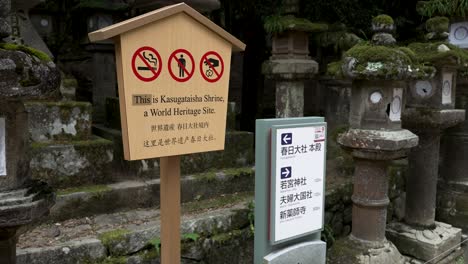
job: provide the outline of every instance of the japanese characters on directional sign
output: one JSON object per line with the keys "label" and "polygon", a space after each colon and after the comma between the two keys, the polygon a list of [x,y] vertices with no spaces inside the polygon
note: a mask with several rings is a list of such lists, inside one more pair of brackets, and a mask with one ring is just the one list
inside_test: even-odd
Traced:
{"label": "japanese characters on directional sign", "polygon": [[325,159],[326,141],[326,125],[322,123],[297,127],[286,127],[282,126],[274,127],[272,133],[272,167],[271,194],[272,192],[270,223],[271,223],[270,238],[273,244],[315,232],[323,228]]}

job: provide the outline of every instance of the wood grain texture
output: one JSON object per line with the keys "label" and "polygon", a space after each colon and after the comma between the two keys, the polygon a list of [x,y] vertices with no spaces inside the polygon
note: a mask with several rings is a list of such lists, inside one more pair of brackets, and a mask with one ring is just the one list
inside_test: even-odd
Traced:
{"label": "wood grain texture", "polygon": [[162,264],[179,264],[181,256],[180,227],[180,216],[181,212],[180,197],[180,156],[174,156],[170,157],[164,157],[160,159],[161,166],[160,187],[160,197],[161,227],[161,258]]}

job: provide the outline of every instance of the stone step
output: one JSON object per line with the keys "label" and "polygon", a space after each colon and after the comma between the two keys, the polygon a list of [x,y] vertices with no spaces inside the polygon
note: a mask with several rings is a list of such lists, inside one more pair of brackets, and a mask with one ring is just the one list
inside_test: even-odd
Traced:
{"label": "stone step", "polygon": [[25,107],[29,114],[29,125],[30,137],[33,142],[69,141],[70,140],[87,140],[91,138],[92,114],[92,105],[88,102],[66,101],[55,102],[47,101],[30,101],[25,103]]}
{"label": "stone step", "polygon": [[64,188],[76,186],[105,183],[111,182],[111,166],[113,159],[113,142],[95,136],[88,140],[77,141],[49,142],[35,142],[31,143],[31,160],[30,164],[32,177],[46,182],[51,186],[55,188]]}
{"label": "stone step", "polygon": [[[252,132],[234,131],[227,131],[225,142],[225,150],[221,151],[217,151],[191,154],[182,156],[181,163],[181,169],[183,174],[190,174],[197,173],[209,170],[227,168],[249,166],[254,164],[254,136]],[[93,133],[101,137],[105,138],[114,142],[114,163],[113,168],[119,172],[118,174],[127,179],[132,178],[149,178],[159,177],[159,159],[153,159],[134,161],[127,161],[123,159],[123,154],[122,135],[120,130],[109,128],[103,125],[93,125]]]}
{"label": "stone step", "polygon": [[[21,235],[18,242],[17,259],[17,264],[45,264],[106,263],[159,263],[160,241],[160,214],[158,209],[139,209],[130,211],[69,220],[63,222],[41,225]],[[253,253],[253,233],[251,228],[253,224],[252,211],[253,193],[238,193],[214,199],[183,204],[181,224],[182,263],[220,263],[229,264],[252,263]]]}
{"label": "stone step", "polygon": [[[89,216],[96,214],[110,213],[135,208],[145,208],[155,206],[159,206],[160,196],[160,179],[154,179],[152,180],[126,181],[105,185],[97,185],[75,188],[58,190],[56,202],[47,221],[61,221],[73,218]],[[245,168],[240,168],[228,169],[217,172],[213,172],[184,176],[181,180],[181,202],[199,201],[237,192],[252,192],[254,189],[254,171],[250,166]]]}

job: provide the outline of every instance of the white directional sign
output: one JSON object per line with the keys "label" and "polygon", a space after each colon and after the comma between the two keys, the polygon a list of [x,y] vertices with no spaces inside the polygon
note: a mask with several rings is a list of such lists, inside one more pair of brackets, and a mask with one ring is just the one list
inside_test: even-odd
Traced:
{"label": "white directional sign", "polygon": [[271,225],[270,235],[271,243],[275,244],[315,232],[323,229],[325,160],[326,144],[326,123],[317,123],[308,125],[289,127],[279,126],[273,128],[272,137],[272,167],[271,213],[270,217]]}

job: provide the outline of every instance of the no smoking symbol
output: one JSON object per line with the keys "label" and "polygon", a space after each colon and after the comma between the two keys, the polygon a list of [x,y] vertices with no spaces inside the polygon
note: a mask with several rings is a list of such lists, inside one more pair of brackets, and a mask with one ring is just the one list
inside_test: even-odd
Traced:
{"label": "no smoking symbol", "polygon": [[173,79],[179,82],[185,82],[189,80],[193,76],[195,65],[193,56],[190,52],[184,49],[177,49],[169,56],[168,67],[169,72]]}
{"label": "no smoking symbol", "polygon": [[152,47],[145,46],[136,50],[132,58],[132,68],[133,72],[138,79],[145,82],[149,82],[154,80],[158,77],[161,72],[162,67],[161,66],[161,58],[158,52]]}
{"label": "no smoking symbol", "polygon": [[209,51],[202,56],[200,63],[200,71],[202,76],[206,81],[211,82],[217,82],[222,77],[224,70],[224,64],[223,60],[219,54],[217,52],[213,51]]}

